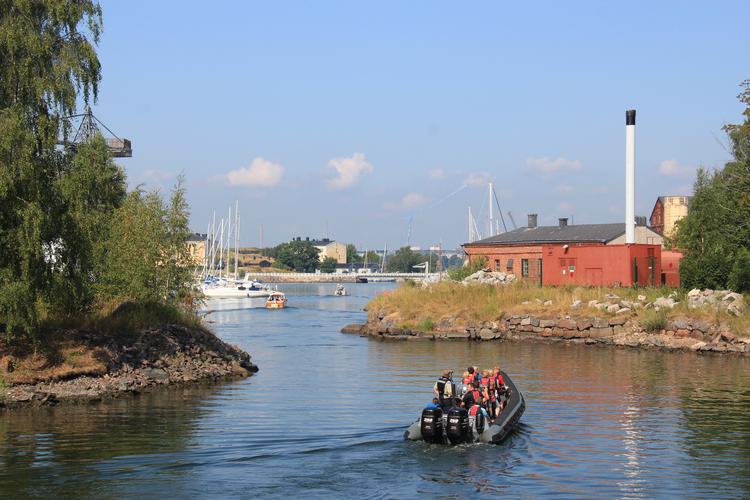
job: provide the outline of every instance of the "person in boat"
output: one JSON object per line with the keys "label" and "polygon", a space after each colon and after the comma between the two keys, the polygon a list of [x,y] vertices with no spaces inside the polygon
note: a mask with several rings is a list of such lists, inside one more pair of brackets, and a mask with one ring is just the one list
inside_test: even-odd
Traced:
{"label": "person in boat", "polygon": [[436,382],[433,388],[435,394],[439,401],[441,406],[445,408],[449,407],[453,405],[453,400],[456,391],[452,379],[452,371],[448,369],[444,369],[442,375]]}
{"label": "person in boat", "polygon": [[[489,422],[487,413],[484,407],[479,404],[474,404],[465,406],[468,412],[469,422],[469,426],[472,432],[475,436],[479,434],[479,428],[484,428]],[[483,421],[483,425],[479,423]]]}
{"label": "person in boat", "polygon": [[469,386],[472,384],[476,377],[475,376],[475,369],[473,366],[469,366],[466,371],[464,375],[464,384],[469,385]]}
{"label": "person in boat", "polygon": [[510,394],[510,391],[503,378],[499,366],[495,366],[493,370],[493,375],[497,397],[498,404],[496,410],[495,416],[499,416],[500,413],[504,407],[506,401]]}
{"label": "person in boat", "polygon": [[441,408],[439,403],[440,403],[439,399],[437,398],[433,398],[432,402],[426,406],[426,408],[433,409]]}
{"label": "person in boat", "polygon": [[482,394],[479,387],[479,382],[474,381],[470,389],[466,394],[463,399],[464,406],[468,409],[475,404],[481,404],[482,398]]}
{"label": "person in boat", "polygon": [[487,374],[487,382],[485,396],[485,407],[489,415],[491,420],[493,420],[497,414],[497,404],[496,377],[494,377],[491,370],[486,370]]}

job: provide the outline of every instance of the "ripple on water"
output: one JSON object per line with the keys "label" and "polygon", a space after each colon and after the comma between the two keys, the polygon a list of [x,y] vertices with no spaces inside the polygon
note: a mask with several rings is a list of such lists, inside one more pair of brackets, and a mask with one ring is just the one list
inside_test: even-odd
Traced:
{"label": "ripple on water", "polygon": [[[334,285],[281,285],[294,307],[283,311],[265,311],[260,300],[211,302],[213,327],[223,338],[250,351],[262,370],[249,379],[219,385],[168,390],[94,406],[58,408],[0,416],[0,491],[22,495],[113,496],[286,496],[303,494],[307,497],[356,496],[376,498],[485,495],[589,497],[750,497],[750,418],[750,365],[748,359],[554,345],[503,343],[378,342],[338,332],[344,324],[364,321],[363,306],[371,295],[391,285],[347,285],[348,297],[332,297]],[[435,376],[446,366],[461,372],[466,365],[491,366],[500,362],[526,396],[527,409],[517,430],[501,445],[465,445],[454,448],[402,441],[403,431],[430,399]]]}

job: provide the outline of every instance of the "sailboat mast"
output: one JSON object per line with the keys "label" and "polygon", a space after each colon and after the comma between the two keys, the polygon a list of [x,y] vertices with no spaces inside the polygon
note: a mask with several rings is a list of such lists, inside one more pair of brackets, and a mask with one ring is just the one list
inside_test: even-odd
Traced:
{"label": "sailboat mast", "polygon": [[238,200],[236,200],[236,204],[235,217],[236,217],[235,232],[235,277],[238,278],[238,256],[239,234],[240,228],[239,226],[240,222],[240,218],[238,204]]}
{"label": "sailboat mast", "polygon": [[494,232],[493,209],[493,185],[491,181],[489,184],[489,232],[488,237],[494,236]]}

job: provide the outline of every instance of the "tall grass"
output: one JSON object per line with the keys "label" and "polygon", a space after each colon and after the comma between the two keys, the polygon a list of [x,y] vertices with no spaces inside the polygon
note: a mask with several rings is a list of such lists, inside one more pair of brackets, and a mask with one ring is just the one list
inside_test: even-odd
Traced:
{"label": "tall grass", "polygon": [[[506,314],[532,314],[549,315],[562,314],[576,316],[606,315],[609,313],[588,307],[588,301],[595,300],[600,302],[637,301],[639,294],[646,297],[645,302],[651,302],[660,297],[667,296],[675,290],[666,288],[625,288],[537,287],[518,282],[510,286],[500,287],[489,285],[466,285],[449,281],[435,284],[426,289],[410,286],[402,286],[389,294],[376,297],[367,307],[368,311],[398,312],[404,324],[418,325],[427,320],[438,322],[445,317],[468,321],[494,321]],[[674,316],[683,315],[705,319],[728,321],[736,332],[748,331],[750,337],[750,312],[738,318],[706,309],[688,309],[684,291],[678,291],[675,299],[679,302],[673,310],[663,312],[665,320]],[[631,312],[640,318],[648,313],[648,309],[638,309]],[[576,300],[583,302],[578,309],[572,309],[571,305]],[[607,299],[610,294],[618,295],[619,299]],[[551,305],[542,305],[551,300]]]}

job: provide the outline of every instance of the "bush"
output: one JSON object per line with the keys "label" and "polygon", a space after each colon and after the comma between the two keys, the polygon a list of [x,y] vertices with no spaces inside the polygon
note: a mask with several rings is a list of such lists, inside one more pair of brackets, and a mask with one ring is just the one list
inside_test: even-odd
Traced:
{"label": "bush", "polygon": [[428,331],[434,331],[435,327],[435,325],[434,321],[430,318],[426,318],[417,324],[416,327],[418,330],[430,332]]}
{"label": "bush", "polygon": [[730,289],[739,292],[750,292],[750,250],[743,248],[736,255],[728,280],[728,285]]}
{"label": "bush", "polygon": [[480,270],[485,268],[487,262],[485,258],[481,258],[476,260],[469,265],[460,267],[452,268],[448,270],[448,275],[452,280],[457,281],[461,281],[472,274]]}
{"label": "bush", "polygon": [[651,310],[642,317],[640,321],[641,327],[648,332],[656,332],[667,329],[667,315],[662,311]]}

